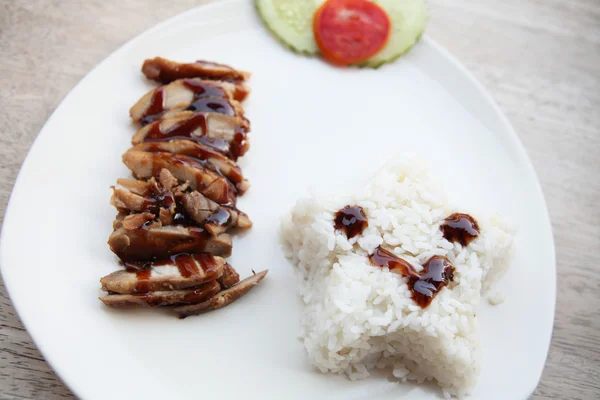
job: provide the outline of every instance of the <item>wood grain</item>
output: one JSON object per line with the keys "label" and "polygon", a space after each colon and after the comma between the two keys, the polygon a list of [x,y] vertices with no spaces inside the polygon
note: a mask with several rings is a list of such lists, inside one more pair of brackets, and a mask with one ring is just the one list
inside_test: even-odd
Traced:
{"label": "wood grain", "polygon": [[[533,162],[543,186],[552,220],[557,248],[558,278],[558,299],[554,335],[544,374],[533,399],[600,399],[600,243],[600,181],[597,177],[600,173],[600,2],[596,0],[430,0],[432,17],[427,32],[462,61],[493,95],[516,128]],[[166,18],[205,2],[196,0],[130,0],[126,2],[115,0],[5,0],[0,3],[0,166],[0,205],[2,215],[21,164],[32,142],[48,117],[66,94],[92,67],[132,37]],[[4,286],[0,284],[0,399],[56,399],[73,397],[43,359],[15,314]]]}

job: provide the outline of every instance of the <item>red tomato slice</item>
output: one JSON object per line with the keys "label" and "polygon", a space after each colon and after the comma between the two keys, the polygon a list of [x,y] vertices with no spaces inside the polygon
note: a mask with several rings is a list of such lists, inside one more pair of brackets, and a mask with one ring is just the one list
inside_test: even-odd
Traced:
{"label": "red tomato slice", "polygon": [[317,44],[321,51],[323,57],[330,62],[337,65],[347,65],[365,61],[377,53],[387,44],[391,31],[391,23],[388,15],[381,7],[374,3],[366,0],[327,0],[315,13],[313,21],[313,30]]}

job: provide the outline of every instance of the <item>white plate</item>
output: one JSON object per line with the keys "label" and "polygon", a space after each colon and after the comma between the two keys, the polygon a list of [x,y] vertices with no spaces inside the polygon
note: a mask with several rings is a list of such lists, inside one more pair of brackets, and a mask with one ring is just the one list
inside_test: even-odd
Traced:
{"label": "white plate", "polygon": [[[399,152],[412,151],[430,159],[433,172],[445,179],[451,196],[470,206],[495,210],[518,227],[517,251],[512,268],[501,284],[507,302],[495,308],[484,305],[480,314],[484,354],[483,369],[472,399],[524,399],[533,391],[541,374],[551,334],[555,299],[555,263],[551,227],[538,181],[519,139],[496,105],[470,74],[432,40],[425,38],[412,52],[391,65],[375,70],[340,69],[287,52],[262,27],[249,1],[229,1],[195,9],[154,27],[115,52],[75,87],[44,126],[22,168],[5,217],[1,245],[1,270],[13,301],[30,334],[50,364],[77,395],[85,399],[155,399],[176,398],[263,399],[347,399],[438,398],[436,388],[393,384],[380,378],[357,382],[318,373],[308,364],[297,337],[300,306],[290,265],[278,247],[278,219],[308,186],[332,190],[361,183],[385,159]],[[109,206],[110,184],[129,173],[120,161],[135,129],[128,119],[128,108],[152,86],[139,72],[143,59],[157,55],[182,60],[206,59],[227,63],[253,72],[252,93],[245,105],[252,124],[251,150],[241,163],[253,187],[238,203],[256,222],[249,234],[235,238],[232,264],[245,276],[252,270],[271,269],[267,279],[240,302],[214,313],[180,320],[167,313],[144,311],[125,312],[108,309],[99,302],[99,278],[118,268],[117,261],[106,245],[115,211]]]}

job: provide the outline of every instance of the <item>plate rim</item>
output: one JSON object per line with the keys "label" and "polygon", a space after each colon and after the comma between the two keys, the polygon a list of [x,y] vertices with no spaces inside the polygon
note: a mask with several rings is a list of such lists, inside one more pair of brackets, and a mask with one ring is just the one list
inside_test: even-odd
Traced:
{"label": "plate rim", "polygon": [[[24,166],[30,161],[30,156],[34,148],[39,145],[40,138],[44,135],[48,125],[68,100],[89,77],[113,58],[118,56],[137,43],[143,37],[185,18],[189,15],[208,8],[221,7],[230,7],[236,3],[243,3],[248,0],[221,0],[197,6],[182,12],[154,25],[139,33],[105,57],[82,77],[68,92],[62,99],[50,115],[33,141],[21,165],[6,206],[0,237],[0,274],[5,284],[7,293],[16,312],[35,345],[54,372],[76,397],[85,398],[84,394],[88,394],[89,390],[82,387],[69,377],[69,366],[55,360],[61,359],[55,355],[58,349],[44,346],[44,334],[29,313],[22,312],[22,296],[16,292],[11,291],[12,278],[6,267],[5,258],[5,250],[6,220],[11,221],[14,193],[20,190],[22,178],[21,174]],[[552,301],[550,305],[553,317],[546,341],[546,347],[544,361],[535,384],[530,390],[529,395],[533,394],[538,385],[545,366],[549,351],[555,322],[557,297],[557,282],[556,249],[551,221],[545,197],[539,179],[528,154],[512,124],[489,92],[463,64],[445,48],[425,33],[419,41],[431,47],[451,64],[469,83],[490,108],[499,121],[517,154],[521,163],[536,183],[531,189],[540,200],[548,237],[546,238],[551,250],[551,271],[553,275],[552,286],[547,288],[551,293]]]}

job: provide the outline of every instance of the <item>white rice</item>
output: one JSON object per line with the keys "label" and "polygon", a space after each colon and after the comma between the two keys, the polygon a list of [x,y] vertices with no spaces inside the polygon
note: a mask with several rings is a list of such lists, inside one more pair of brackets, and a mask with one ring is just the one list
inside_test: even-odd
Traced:
{"label": "white rice", "polygon": [[505,299],[503,293],[499,292],[494,292],[496,293],[491,294],[488,296],[488,300],[489,304],[494,305],[498,305],[503,303]]}
{"label": "white rice", "polygon": [[[305,305],[301,323],[301,336],[311,362],[323,372],[345,373],[352,379],[365,378],[374,367],[390,367],[395,378],[420,382],[434,379],[442,388],[445,396],[463,396],[470,393],[476,381],[480,367],[480,345],[478,329],[477,310],[482,295],[504,272],[507,267],[512,247],[512,233],[496,218],[483,218],[466,210],[450,208],[440,185],[432,179],[423,163],[409,157],[389,164],[378,172],[362,192],[350,197],[301,198],[281,223],[286,253],[295,263],[299,279],[299,292]],[[423,309],[412,300],[406,278],[370,264],[367,257],[380,245],[409,261],[420,271],[422,264],[433,255],[444,255],[455,265],[454,282],[442,289],[427,308]],[[445,240],[439,228],[441,222],[454,211],[472,214],[480,225],[480,236],[466,247]],[[360,205],[368,217],[368,227],[361,235],[349,240],[344,233],[334,230],[334,214],[346,205]]]}

